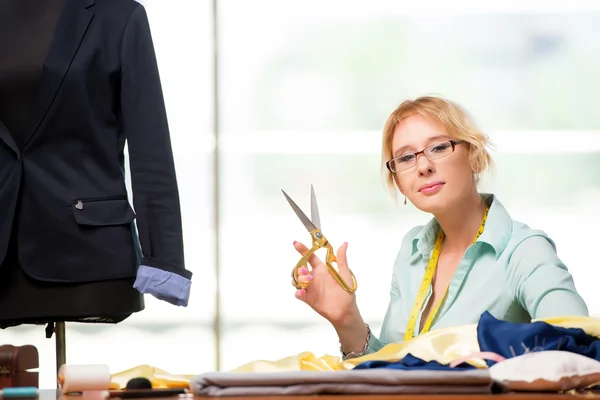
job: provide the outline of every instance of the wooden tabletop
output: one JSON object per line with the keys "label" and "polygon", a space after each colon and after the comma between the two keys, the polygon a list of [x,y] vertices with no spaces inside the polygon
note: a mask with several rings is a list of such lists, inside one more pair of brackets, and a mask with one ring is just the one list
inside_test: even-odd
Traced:
{"label": "wooden tabletop", "polygon": [[[254,397],[243,397],[244,400],[485,400],[495,399],[502,400],[576,400],[580,397],[566,394],[561,395],[557,394],[537,394],[516,393],[512,394],[466,395],[455,394],[451,395],[417,395],[413,394],[401,395],[343,395],[311,396],[286,396]],[[213,397],[209,398],[203,397],[195,397],[195,400],[222,399],[233,400],[241,398],[227,397]],[[597,398],[594,395],[591,399]],[[600,395],[597,396],[600,400]]]}
{"label": "wooden tabletop", "polygon": [[[416,395],[412,394],[408,395],[329,395],[307,396],[276,396],[254,397],[194,397],[193,400],[238,400],[242,399],[247,400],[485,400],[495,399],[500,400],[542,400],[546,399],[551,400],[574,400],[580,397],[567,394],[537,393],[512,393],[510,394],[466,395],[457,394],[449,395]],[[40,396],[40,400],[83,400],[83,396],[62,396],[57,390],[42,390]],[[177,399],[177,397],[171,397],[167,398],[149,398],[146,400],[168,400]],[[600,399],[600,394],[593,396],[584,396],[591,399],[596,398]]]}
{"label": "wooden tabletop", "polygon": [[[567,400],[575,400],[580,397],[566,394],[562,395],[554,394],[518,394],[513,394],[465,395],[416,395],[412,394],[408,395],[375,395],[371,396],[363,395],[352,395],[310,396],[291,396],[285,397],[281,396],[271,397],[244,397],[244,400],[338,400],[485,400],[495,399],[502,400]],[[208,398],[199,397],[195,397],[196,400],[208,400]],[[224,398],[220,397],[217,399],[222,399],[235,400],[235,398]],[[209,399],[214,400],[218,398],[213,397]],[[597,396],[600,400],[600,395]],[[595,396],[590,398],[596,398]]]}

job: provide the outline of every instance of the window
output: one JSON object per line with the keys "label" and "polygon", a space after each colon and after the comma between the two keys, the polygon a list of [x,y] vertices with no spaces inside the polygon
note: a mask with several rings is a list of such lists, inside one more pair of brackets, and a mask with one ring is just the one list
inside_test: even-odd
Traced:
{"label": "window", "polygon": [[600,220],[596,205],[600,199],[600,124],[595,99],[600,87],[596,74],[600,66],[599,27],[600,6],[587,2],[522,4],[514,2],[433,1],[411,5],[387,1],[335,2],[219,1],[221,101],[219,105],[223,147],[221,256],[223,333],[222,365],[225,370],[258,359],[275,360],[309,350],[316,355],[339,354],[337,339],[330,325],[303,303],[295,300],[289,274],[300,257],[292,247],[293,240],[307,241],[309,236],[279,191],[283,188],[306,212],[310,212],[310,184],[314,184],[320,208],[323,231],[336,248],[347,240],[349,263],[359,281],[358,301],[362,314],[377,334],[387,305],[391,268],[403,235],[413,226],[429,219],[410,205],[394,204],[379,175],[381,129],[386,118],[403,99],[436,92],[464,105],[495,142],[496,174],[484,177],[481,190],[495,191],[514,218],[546,231],[556,240],[560,257],[567,263],[592,313],[600,313],[600,304],[594,296],[594,269],[581,249],[593,246],[592,224],[583,222]]}

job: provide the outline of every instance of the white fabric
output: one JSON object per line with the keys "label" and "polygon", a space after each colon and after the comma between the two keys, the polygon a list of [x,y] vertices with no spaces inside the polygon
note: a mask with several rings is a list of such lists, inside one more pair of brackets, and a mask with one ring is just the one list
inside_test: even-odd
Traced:
{"label": "white fabric", "polygon": [[493,380],[507,386],[510,390],[521,391],[559,391],[584,388],[593,384],[600,383],[600,362],[588,357],[566,351],[541,351],[528,353],[502,361],[489,368],[490,375]]}

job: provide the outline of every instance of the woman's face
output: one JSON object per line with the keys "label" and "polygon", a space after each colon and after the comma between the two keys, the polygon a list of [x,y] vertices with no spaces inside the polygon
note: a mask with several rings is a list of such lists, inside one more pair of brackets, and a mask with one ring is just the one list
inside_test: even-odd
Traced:
{"label": "woman's face", "polygon": [[[458,204],[464,199],[471,195],[476,186],[469,160],[468,143],[457,144],[453,152],[443,144],[452,139],[447,133],[443,125],[436,121],[420,115],[414,115],[405,119],[395,127],[392,139],[392,153],[394,158],[404,156],[401,163],[396,163],[398,171],[394,177],[399,190],[418,208],[425,212],[436,214]],[[442,154],[448,154],[431,160],[423,152],[412,158],[409,153],[417,153],[427,148],[432,149],[427,154],[433,158]]]}

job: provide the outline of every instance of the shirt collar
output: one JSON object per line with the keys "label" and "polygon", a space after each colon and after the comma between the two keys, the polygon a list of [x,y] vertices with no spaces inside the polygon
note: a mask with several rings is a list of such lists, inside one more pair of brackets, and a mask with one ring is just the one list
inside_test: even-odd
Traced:
{"label": "shirt collar", "polygon": [[[506,247],[512,234],[513,221],[507,211],[494,194],[483,193],[482,196],[490,207],[484,232],[478,239],[477,242],[485,243],[492,247],[495,253],[497,259]],[[413,256],[417,251],[423,255],[427,254],[433,250],[440,228],[439,224],[434,217],[417,233],[412,242],[413,246],[412,251]]]}

